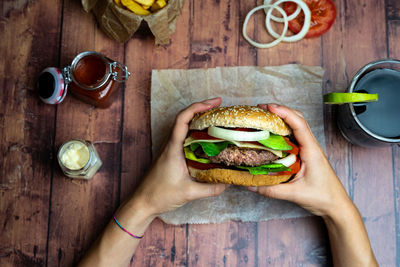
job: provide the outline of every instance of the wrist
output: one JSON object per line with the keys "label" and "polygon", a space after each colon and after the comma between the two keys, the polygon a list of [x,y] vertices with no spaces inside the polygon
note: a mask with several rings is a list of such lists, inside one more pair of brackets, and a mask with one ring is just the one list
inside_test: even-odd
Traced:
{"label": "wrist", "polygon": [[132,233],[139,236],[143,236],[144,232],[156,216],[147,207],[143,201],[135,197],[133,197],[125,203],[120,206],[116,212],[115,216],[121,224],[125,228],[132,231]]}
{"label": "wrist", "polygon": [[338,201],[328,209],[322,217],[324,219],[325,223],[330,223],[343,222],[351,218],[354,218],[354,216],[359,216],[359,213],[357,209],[349,197],[346,198],[340,201]]}

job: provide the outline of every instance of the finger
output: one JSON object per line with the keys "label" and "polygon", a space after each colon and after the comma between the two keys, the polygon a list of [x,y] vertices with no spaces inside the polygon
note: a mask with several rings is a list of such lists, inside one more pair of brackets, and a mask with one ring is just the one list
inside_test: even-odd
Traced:
{"label": "finger", "polygon": [[248,190],[262,195],[271,198],[285,200],[292,201],[294,195],[293,193],[292,184],[281,184],[270,186],[249,187],[247,187]]}
{"label": "finger", "polygon": [[205,100],[202,102],[198,102],[194,103],[187,108],[181,111],[178,115],[176,119],[172,135],[171,141],[176,144],[180,144],[184,142],[188,131],[188,125],[189,123],[196,113],[203,112],[212,108],[217,107],[221,104],[221,98],[217,97],[212,99]]}
{"label": "finger", "polygon": [[268,104],[268,110],[274,113],[283,119],[292,129],[295,137],[298,142],[301,146],[308,146],[316,143],[317,141],[312,133],[310,128],[303,116],[299,111],[296,111],[287,107],[275,104]]}
{"label": "finger", "polygon": [[264,110],[268,110],[268,104],[258,104],[257,106],[262,109]]}
{"label": "finger", "polygon": [[292,109],[294,113],[295,113],[300,117],[304,119],[304,117],[303,113],[295,109]]}
{"label": "finger", "polygon": [[[258,104],[257,106],[260,108],[264,110],[268,110],[268,105],[277,105],[273,103],[269,104]],[[303,114],[300,111],[293,109],[292,108],[293,112],[294,112],[300,117],[304,118]]]}
{"label": "finger", "polygon": [[212,184],[204,183],[195,182],[191,183],[187,190],[188,198],[191,200],[209,197],[216,196],[220,195],[224,190],[230,186],[231,185],[225,184]]}

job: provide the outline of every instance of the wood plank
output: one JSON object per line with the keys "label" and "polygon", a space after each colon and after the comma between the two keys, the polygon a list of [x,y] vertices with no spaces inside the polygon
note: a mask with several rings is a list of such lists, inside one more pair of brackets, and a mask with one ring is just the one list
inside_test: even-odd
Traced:
{"label": "wood plank", "polygon": [[[103,166],[91,181],[69,179],[62,175],[59,167],[55,165],[55,173],[53,181],[49,238],[49,247],[48,266],[68,266],[76,264],[105,227],[117,205],[119,200],[120,145],[121,129],[121,106],[122,90],[120,89],[112,106],[106,109],[95,108],[69,95],[63,104],[59,106],[57,112],[56,149],[64,142],[73,138],[79,138],[89,140],[93,142],[103,162]],[[97,28],[95,20],[92,14],[84,12],[79,1],[64,1],[64,8],[61,59],[62,66],[68,65],[77,54],[84,51],[95,50],[115,60],[123,62],[123,46],[108,38]]]}
{"label": "wood plank", "polygon": [[[257,1],[240,1],[238,4],[239,12],[238,16],[239,24],[237,29],[235,29],[237,35],[238,43],[237,41],[238,49],[238,66],[253,66],[257,65],[257,55],[258,49],[252,46],[243,38],[242,31],[243,24],[246,16],[249,11],[257,5]],[[248,23],[247,32],[249,34],[254,34],[256,27],[255,23],[256,19],[254,15],[250,20],[252,21]]]}
{"label": "wood plank", "polygon": [[208,0],[206,1],[192,1],[191,18],[191,42],[190,68],[209,68],[219,66],[237,66],[238,45],[239,22],[238,5],[237,1],[214,1]]}
{"label": "wood plank", "polygon": [[[258,252],[258,266],[330,266],[331,264],[329,241],[326,231],[317,231],[317,229],[324,229],[325,227],[323,220],[317,217],[312,217],[312,219],[306,218],[283,220],[272,220],[267,223],[259,223],[258,238],[258,243],[259,247],[264,249]],[[293,238],[293,228],[297,232]],[[315,242],[321,240],[323,242]]]}
{"label": "wood plank", "polygon": [[[189,62],[189,51],[190,43],[189,36],[190,2],[186,1],[182,12],[177,21],[176,31],[171,37],[170,44],[165,46],[155,46],[152,34],[145,28],[136,34],[126,47],[126,60],[132,66],[133,78],[130,85],[128,85],[125,96],[123,144],[121,192],[121,199],[123,199],[134,190],[149,167],[151,160],[150,114],[151,80],[151,70],[172,68],[187,69]],[[148,228],[133,258],[131,266],[184,266],[187,261],[187,225],[177,226],[167,225],[157,219]]]}
{"label": "wood plank", "polygon": [[[400,149],[397,145],[392,147],[393,167],[393,177],[394,195],[393,193],[394,201],[395,229],[396,237],[396,249],[395,260],[396,266],[400,266]],[[389,58],[400,59],[400,48],[398,44],[400,41],[400,18],[399,16],[394,20],[388,20],[388,44]],[[400,6],[398,1],[389,0],[389,6],[393,7],[396,6],[396,8],[392,8],[389,13],[398,14],[400,13]]]}
{"label": "wood plank", "polygon": [[[288,266],[302,262],[305,264],[313,266],[320,261],[329,260],[325,254],[329,255],[329,249],[325,238],[326,230],[321,223],[317,223],[320,219],[313,217],[307,217],[302,219],[292,220],[278,220],[262,222],[258,222],[258,253],[257,251],[259,265],[264,265],[271,264],[275,266]],[[257,66],[274,66],[295,63],[320,66],[322,61],[321,54],[322,47],[320,38],[315,38],[311,39],[304,39],[295,43],[282,43],[272,48],[266,49],[257,49]],[[266,42],[272,41],[265,32],[265,27],[264,25],[265,15],[261,12],[256,13],[255,30],[254,39]],[[324,252],[324,255],[318,255],[311,249],[318,249],[318,253]],[[310,248],[310,244],[314,244],[314,248]],[[290,107],[291,103],[284,103]],[[297,252],[292,255],[292,250]],[[269,242],[274,239],[276,242]],[[285,232],[285,237],[281,235]],[[308,231],[311,233],[305,235]],[[284,249],[281,248],[284,243]]]}
{"label": "wood plank", "polygon": [[166,224],[159,219],[155,219],[147,230],[144,237],[136,251],[130,266],[187,266],[187,226],[185,225],[175,226]]}
{"label": "wood plank", "polygon": [[[396,247],[393,189],[393,177],[392,154],[391,148],[367,149],[355,146],[352,146],[350,151],[351,163],[349,176],[353,185],[353,199],[360,211],[365,222],[373,248],[379,264],[383,266],[395,266],[395,245]],[[357,70],[370,61],[386,57],[387,46],[386,37],[385,7],[383,2],[359,0],[360,1],[347,1],[344,12],[345,16],[344,33],[344,50],[346,62],[346,74],[351,78]],[[380,155],[377,157],[371,157],[371,154]],[[357,45],[353,44],[357,39]]]}
{"label": "wood plank", "polygon": [[400,20],[400,2],[395,0],[387,0],[386,3],[387,21],[388,19],[390,23],[391,20]]}
{"label": "wood plank", "polygon": [[[2,87],[0,91],[0,233],[0,266],[43,266],[46,262],[47,237],[51,178],[52,174],[51,165],[53,154],[55,107],[42,103],[39,99],[35,90],[35,81],[40,72],[47,66],[56,65],[58,61],[58,46],[60,22],[60,1],[8,1],[0,4],[0,55],[2,59],[0,66],[0,83]],[[38,16],[44,12],[47,16]],[[41,52],[46,49],[46,53]]]}
{"label": "wood plank", "polygon": [[395,262],[396,266],[400,266],[400,151],[399,147],[394,147],[392,148],[393,152],[393,175],[394,197],[394,203],[395,225],[396,241],[395,256]]}
{"label": "wood plank", "polygon": [[[220,2],[210,1],[193,1],[193,9],[191,19],[192,23],[190,68],[208,68],[220,66],[254,65],[255,61],[255,57],[254,50],[241,47],[239,48],[241,25],[242,11],[248,7],[248,3],[233,1]],[[189,225],[188,248],[188,264],[195,266],[252,266],[256,265],[256,239],[257,223],[244,223],[231,221],[220,224],[196,225]]]}
{"label": "wood plank", "polygon": [[[345,1],[336,1],[337,17],[331,29],[322,36],[322,43],[323,51],[322,66],[326,69],[323,87],[323,93],[336,92],[345,92],[350,81],[346,71],[346,54],[344,48],[345,31],[346,23],[344,11],[345,5]],[[350,145],[342,136],[337,126],[336,120],[337,106],[331,105],[324,105],[324,120],[325,126],[326,148],[327,155],[330,162],[336,173],[349,194],[352,196],[353,190],[352,180],[348,177],[350,165]]]}
{"label": "wood plank", "polygon": [[189,245],[188,266],[256,266],[256,254],[255,244],[257,236],[257,232],[254,230],[257,223],[243,223],[231,221],[219,224],[190,225],[188,240]]}

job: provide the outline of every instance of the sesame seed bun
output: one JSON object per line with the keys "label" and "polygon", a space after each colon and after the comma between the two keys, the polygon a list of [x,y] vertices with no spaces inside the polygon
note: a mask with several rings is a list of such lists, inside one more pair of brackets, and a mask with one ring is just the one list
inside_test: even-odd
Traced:
{"label": "sesame seed bun", "polygon": [[243,106],[221,107],[213,109],[206,112],[195,115],[189,126],[190,130],[202,130],[212,126],[216,126],[232,128],[250,128],[269,131],[274,134],[285,136],[291,134],[291,130],[283,120],[274,113],[253,106],[241,105]]}
{"label": "sesame seed bun", "polygon": [[200,181],[211,183],[218,183],[231,184],[245,186],[266,186],[279,184],[288,181],[292,175],[253,175],[246,171],[233,170],[229,169],[215,169],[201,170],[188,166],[189,171],[190,175]]}

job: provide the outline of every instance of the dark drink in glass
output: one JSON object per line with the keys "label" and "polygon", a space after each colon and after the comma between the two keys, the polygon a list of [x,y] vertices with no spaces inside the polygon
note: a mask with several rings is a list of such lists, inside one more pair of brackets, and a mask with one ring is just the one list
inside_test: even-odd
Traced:
{"label": "dark drink in glass", "polygon": [[354,77],[349,87],[348,92],[350,93],[354,92],[378,94],[378,101],[365,103],[359,103],[343,104],[338,107],[338,125],[344,137],[350,142],[357,145],[368,147],[382,146],[400,143],[400,60],[385,59],[372,62],[363,67]]}

